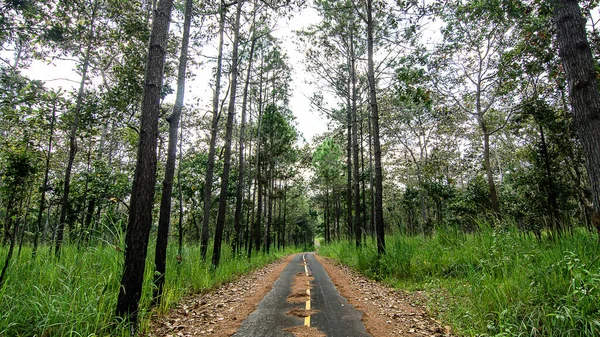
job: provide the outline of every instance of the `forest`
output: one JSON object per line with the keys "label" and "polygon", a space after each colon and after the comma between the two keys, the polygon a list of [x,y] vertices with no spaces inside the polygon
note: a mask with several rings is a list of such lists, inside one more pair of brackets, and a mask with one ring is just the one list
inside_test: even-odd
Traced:
{"label": "forest", "polygon": [[[600,51],[600,3],[590,0],[114,0],[2,0],[0,10],[0,336],[87,336],[144,334],[154,313],[165,313],[187,294],[204,292],[288,254],[314,249],[375,279],[401,289],[425,291],[429,311],[460,335],[521,336],[590,336],[600,334],[600,97],[598,82]],[[320,115],[328,130],[305,140],[300,116],[308,114],[293,93],[305,87],[310,109]],[[292,42],[278,37],[282,27],[310,15],[319,19],[291,32]],[[56,79],[42,80],[39,71],[52,68]],[[310,80],[302,86],[294,79],[300,72]],[[297,63],[290,54],[302,56]]]}

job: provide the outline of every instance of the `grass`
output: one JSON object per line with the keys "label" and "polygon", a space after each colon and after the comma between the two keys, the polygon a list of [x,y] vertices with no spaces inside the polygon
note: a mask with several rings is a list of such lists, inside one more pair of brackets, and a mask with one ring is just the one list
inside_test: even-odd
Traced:
{"label": "grass", "polygon": [[430,237],[407,237],[398,234],[386,237],[387,254],[378,260],[375,245],[370,239],[366,246],[358,249],[352,243],[340,242],[320,247],[320,254],[334,258],[372,278],[381,280],[395,287],[413,290],[424,290],[428,296],[428,306],[432,313],[452,326],[458,334],[476,336],[600,336],[600,247],[595,234],[582,229],[575,230],[572,236],[566,236],[555,242],[545,239],[539,241],[514,228],[494,229],[483,224],[479,233],[466,234],[451,230],[439,230]]}
{"label": "grass", "polygon": [[[74,246],[65,246],[62,251],[60,261],[55,258],[50,247],[41,247],[36,260],[31,261],[31,249],[24,246],[20,258],[14,257],[8,272],[8,277],[4,285],[0,289],[0,336],[128,336],[129,332],[124,324],[117,322],[114,317],[123,261],[123,254],[110,245],[78,249]],[[206,263],[201,261],[199,247],[187,245],[183,251],[183,262],[178,264],[176,258],[177,253],[175,245],[169,245],[167,271],[163,304],[156,311],[164,312],[175,305],[183,296],[192,293],[204,292],[218,285],[232,280],[243,274],[272,262],[293,251],[277,252],[269,254],[253,254],[251,262],[244,258],[233,259],[230,248],[224,247],[221,265],[215,271],[210,264],[210,254]],[[146,266],[143,296],[141,301],[140,330],[143,332],[149,319],[149,305],[151,298],[154,249],[150,247]],[[0,258],[5,256],[7,248],[0,246]]]}

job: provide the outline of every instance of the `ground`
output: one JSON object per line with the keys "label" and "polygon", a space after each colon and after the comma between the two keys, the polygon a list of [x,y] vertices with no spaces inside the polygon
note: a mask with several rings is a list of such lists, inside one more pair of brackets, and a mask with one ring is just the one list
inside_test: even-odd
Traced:
{"label": "ground", "polygon": [[[273,284],[291,260],[290,256],[244,276],[234,282],[226,284],[209,293],[189,296],[168,314],[160,317],[153,315],[148,336],[172,337],[179,336],[230,336],[234,334],[248,315],[254,311],[261,300],[271,289]],[[419,292],[409,292],[393,289],[380,283],[372,281],[357,273],[328,259],[317,256],[317,260],[320,262],[340,293],[353,306],[362,313],[362,320],[368,333],[372,336],[451,336],[450,328],[428,316],[423,305],[423,295]],[[297,336],[316,336],[310,332],[298,328],[298,332],[290,331]]]}

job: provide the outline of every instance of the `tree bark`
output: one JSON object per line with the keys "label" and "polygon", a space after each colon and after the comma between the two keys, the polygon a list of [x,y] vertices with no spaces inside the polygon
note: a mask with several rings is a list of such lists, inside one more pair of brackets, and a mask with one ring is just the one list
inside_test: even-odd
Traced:
{"label": "tree bark", "polygon": [[597,74],[585,28],[585,21],[579,6],[579,1],[573,0],[555,0],[554,18],[557,29],[557,40],[560,50],[559,54],[561,58],[569,87],[569,95],[575,119],[576,128],[583,147],[595,214],[592,218],[597,220],[594,224],[600,237],[600,176],[600,93],[598,87]]}
{"label": "tree bark", "polygon": [[352,87],[351,93],[352,97],[352,134],[353,156],[353,180],[354,196],[353,194],[354,202],[354,224],[355,244],[357,248],[361,245],[362,229],[362,219],[361,214],[360,193],[359,170],[359,153],[358,134],[357,111],[357,99],[356,76],[356,63],[355,65],[356,58],[354,54],[354,34],[353,36],[354,27],[351,27],[350,40],[351,73]]}
{"label": "tree bark", "polygon": [[184,103],[185,86],[190,29],[193,9],[193,4],[192,0],[186,0],[185,5],[184,23],[181,49],[179,61],[176,100],[174,105],[172,114],[167,118],[169,125],[169,134],[167,156],[167,160],[165,168],[165,175],[163,180],[155,254],[154,290],[152,304],[156,305],[160,303],[162,299],[166,268],[166,260],[171,214],[173,182],[174,178],[179,128],[179,123]]}
{"label": "tree bark", "polygon": [[201,254],[202,260],[206,260],[209,236],[209,228],[210,212],[212,204],[212,187],[214,172],[217,133],[219,117],[219,99],[221,87],[222,58],[223,54],[223,44],[225,16],[225,6],[222,0],[219,11],[220,18],[219,29],[219,41],[215,81],[215,89],[213,97],[213,115],[211,125],[211,131],[208,158],[205,181],[204,209],[202,226],[201,249]]}
{"label": "tree bark", "polygon": [[161,0],[158,5],[152,27],[145,77],[140,130],[140,137],[129,211],[129,222],[127,227],[124,269],[117,304],[116,315],[124,319],[129,319],[135,329],[137,325],[139,301],[141,297],[149,235],[152,223],[152,214],[154,191],[156,180],[158,124],[160,101],[168,36],[173,0]]}
{"label": "tree bark", "polygon": [[92,45],[94,34],[94,29],[97,6],[97,2],[95,2],[92,9],[91,22],[85,54],[82,67],[82,74],[79,88],[77,96],[76,105],[74,113],[74,118],[69,135],[69,149],[67,165],[65,172],[63,191],[61,202],[61,211],[57,230],[57,234],[55,246],[55,255],[59,257],[64,234],[64,226],[67,218],[67,214],[69,206],[69,201],[70,183],[72,168],[77,149],[76,140],[76,135],[78,128],[79,120],[79,116],[81,112],[86,79],[90,61]]}
{"label": "tree bark", "polygon": [[251,45],[248,60],[248,65],[246,75],[246,79],[244,87],[242,103],[242,109],[240,125],[239,146],[238,171],[238,180],[236,188],[236,201],[234,219],[234,239],[232,244],[234,256],[237,254],[241,246],[241,225],[243,214],[242,210],[245,184],[245,170],[244,151],[246,119],[247,104],[249,87],[251,70],[252,70],[253,56],[257,39],[255,36],[254,27],[255,9],[252,26],[253,34],[251,40]]}
{"label": "tree bark", "polygon": [[225,217],[227,198],[228,185],[231,163],[231,155],[233,127],[233,121],[235,114],[235,108],[237,87],[238,69],[238,50],[239,40],[240,18],[244,0],[238,0],[234,30],[234,34],[232,58],[230,93],[226,127],[225,146],[224,165],[221,180],[221,192],[219,200],[219,206],[215,232],[212,260],[213,266],[217,267],[220,262],[220,257],[222,241],[222,237],[225,223]]}
{"label": "tree bark", "polygon": [[379,123],[379,117],[374,70],[374,62],[373,58],[374,48],[373,44],[374,40],[373,36],[374,26],[372,11],[372,0],[367,0],[367,41],[368,63],[368,74],[370,94],[370,100],[373,122],[373,134],[375,169],[375,224],[378,252],[379,256],[385,253],[385,236],[384,229],[383,208],[382,206],[383,198],[381,152]]}
{"label": "tree bark", "polygon": [[56,114],[56,107],[58,98],[58,94],[54,98],[52,111],[52,115],[50,123],[50,133],[48,141],[48,146],[46,159],[45,166],[44,178],[43,183],[41,189],[41,193],[39,206],[37,219],[37,223],[34,238],[32,254],[32,259],[35,259],[36,255],[37,255],[38,241],[42,221],[43,213],[45,205],[45,197],[48,186],[50,163],[52,148],[53,135],[54,131],[54,126]]}

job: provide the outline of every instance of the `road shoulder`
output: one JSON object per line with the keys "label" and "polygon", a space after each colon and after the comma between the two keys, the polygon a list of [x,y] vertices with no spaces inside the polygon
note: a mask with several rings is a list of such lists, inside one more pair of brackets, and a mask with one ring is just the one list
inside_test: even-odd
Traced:
{"label": "road shoulder", "polygon": [[363,313],[362,319],[368,333],[375,337],[392,336],[451,336],[449,327],[445,327],[439,322],[428,316],[423,305],[423,296],[419,292],[413,293],[397,290],[385,285],[371,280],[345,266],[339,264],[333,260],[314,254],[317,259],[325,269],[341,295],[347,299],[355,308]]}
{"label": "road shoulder", "polygon": [[272,288],[273,284],[295,255],[291,255],[241,277],[237,280],[226,284],[208,293],[192,295],[185,298],[169,313],[161,316],[153,315],[147,336],[178,336],[182,337],[195,336],[205,336],[224,337],[233,335],[241,324],[256,308],[259,303]]}

